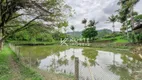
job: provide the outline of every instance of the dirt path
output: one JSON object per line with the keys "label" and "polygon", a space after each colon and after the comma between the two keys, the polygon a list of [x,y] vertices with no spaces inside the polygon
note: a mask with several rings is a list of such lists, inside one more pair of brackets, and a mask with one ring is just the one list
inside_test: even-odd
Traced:
{"label": "dirt path", "polygon": [[20,71],[19,66],[14,60],[11,54],[9,57],[9,61],[10,67],[12,71],[11,72],[12,76],[11,80],[21,80],[21,75]]}

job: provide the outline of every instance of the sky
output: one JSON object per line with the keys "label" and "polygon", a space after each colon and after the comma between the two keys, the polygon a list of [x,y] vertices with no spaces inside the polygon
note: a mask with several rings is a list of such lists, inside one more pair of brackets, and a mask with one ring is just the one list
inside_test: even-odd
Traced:
{"label": "sky", "polygon": [[[75,9],[75,14],[73,14],[73,16],[69,18],[68,19],[69,25],[67,29],[68,32],[72,31],[70,30],[70,26],[73,25],[75,26],[75,31],[82,31],[84,29],[84,25],[81,22],[85,17],[88,21],[89,20],[93,19],[100,22],[96,25],[96,29],[98,30],[103,29],[111,29],[112,31],[112,23],[108,23],[107,21],[109,16],[113,15],[111,14],[116,14],[116,10],[120,9],[119,8],[119,5],[118,7],[117,2],[120,0],[66,0],[66,3],[70,6],[71,6],[74,11]],[[142,7],[141,9],[142,5],[141,7],[142,3],[142,0],[140,0],[140,2],[135,6],[134,10],[138,12],[140,15],[142,12]],[[119,31],[120,31],[121,24],[117,22],[115,23],[116,29],[114,30]]]}

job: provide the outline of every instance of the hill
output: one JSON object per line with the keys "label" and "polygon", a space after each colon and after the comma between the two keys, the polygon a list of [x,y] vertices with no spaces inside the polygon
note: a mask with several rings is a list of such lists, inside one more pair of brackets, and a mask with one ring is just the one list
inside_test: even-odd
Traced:
{"label": "hill", "polygon": [[[112,31],[108,29],[103,29],[101,30],[97,30],[98,32],[98,36],[97,37],[99,38],[112,33]],[[82,32],[78,31],[73,32],[75,33],[71,32],[66,33],[71,36],[73,36],[77,38],[82,37]]]}
{"label": "hill", "polygon": [[82,32],[78,31],[74,31],[76,32],[67,32],[68,35],[73,36],[77,38],[83,37],[82,36]]}
{"label": "hill", "polygon": [[112,33],[112,31],[108,29],[101,29],[103,30],[98,30],[98,34],[97,37],[100,38],[101,38]]}

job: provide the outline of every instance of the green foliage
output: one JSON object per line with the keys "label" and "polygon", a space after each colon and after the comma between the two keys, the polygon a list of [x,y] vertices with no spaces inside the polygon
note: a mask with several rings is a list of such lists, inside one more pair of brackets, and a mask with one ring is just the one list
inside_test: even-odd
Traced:
{"label": "green foliage", "polygon": [[[87,59],[88,57],[88,60],[90,64],[90,66],[94,66],[96,62],[95,63],[96,58],[98,55],[98,51],[97,51],[93,48],[86,48],[83,50],[83,54]],[[87,66],[87,63],[83,62],[83,65],[86,66]]]}
{"label": "green foliage", "polygon": [[[21,64],[21,61],[20,63],[18,59],[17,61],[17,57],[16,54],[12,53],[14,52],[12,51],[11,50],[8,46],[3,47],[5,48],[0,52],[0,80],[12,80],[10,79],[14,76],[16,76],[20,77],[21,80],[42,80],[42,77],[37,73],[33,70],[30,68],[24,66],[26,65]],[[17,69],[15,70],[20,70],[20,73],[18,75],[14,74],[11,73],[16,71],[13,71],[13,67],[12,66],[11,68],[12,65],[16,65],[19,67],[14,67],[15,68]],[[16,61],[14,62],[12,62],[16,64],[10,64],[10,60]],[[13,78],[16,80],[17,80],[17,77]],[[19,75],[21,76],[18,76]]]}
{"label": "green foliage", "polygon": [[116,34],[112,33],[107,35],[106,35],[103,37],[98,39],[97,41],[99,42],[100,41],[105,41],[103,42],[108,41],[118,43],[128,43],[128,41],[126,35],[124,35],[121,33],[114,33]]}
{"label": "green foliage", "polygon": [[87,23],[87,19],[84,18],[82,21],[82,24],[86,24]]}
{"label": "green foliage", "polygon": [[142,14],[140,15],[138,15],[133,18],[135,19],[133,20],[138,21],[142,20]]}
{"label": "green foliage", "polygon": [[98,30],[98,33],[97,38],[102,38],[106,36],[111,34],[113,32],[111,30],[107,29],[101,29],[103,30]]}
{"label": "green foliage", "polygon": [[75,27],[73,25],[69,28],[73,31],[74,31]]}
{"label": "green foliage", "polygon": [[62,22],[61,21],[58,25],[58,28],[67,27],[68,26],[68,22],[66,21]]}
{"label": "green foliage", "polygon": [[85,38],[93,38],[97,36],[97,32],[95,28],[93,27],[89,27],[91,28],[87,28],[82,32],[82,36]]}
{"label": "green foliage", "polygon": [[94,26],[100,22],[96,22],[95,20],[90,20],[88,26],[89,27],[96,27]]}
{"label": "green foliage", "polygon": [[15,34],[14,34],[7,39],[11,41],[12,41],[16,40],[14,41],[34,41],[32,42],[39,41],[46,41],[50,42],[54,41],[54,40],[51,34],[51,31],[55,29],[50,28],[46,28],[46,26],[40,25],[33,23],[34,24],[30,25],[32,27],[29,27],[29,28],[22,31],[18,32]]}
{"label": "green foliage", "polygon": [[[32,26],[31,25],[35,20],[35,23],[39,23],[43,25],[46,25],[45,22],[50,23],[45,27],[58,27],[60,28],[64,26],[65,27],[69,26],[68,25],[68,21],[67,23],[66,18],[70,15],[71,7],[67,5],[64,1],[65,0],[43,0],[39,2],[38,0],[31,1],[29,0],[19,0],[21,1],[13,0],[2,0],[0,3],[1,7],[0,12],[1,12],[0,17],[0,26],[2,30],[2,40],[4,40],[8,38],[9,36],[13,36],[14,34],[18,32],[26,29]],[[29,39],[27,35],[25,36],[24,36],[26,40]],[[63,10],[66,10],[67,12],[68,13],[64,13]],[[24,15],[24,19],[22,18]],[[20,14],[19,12],[20,10]]]}
{"label": "green foliage", "polygon": [[22,79],[25,80],[43,80],[41,76],[33,70],[29,68],[22,65],[20,65],[20,69],[21,75],[24,75],[20,78]]}
{"label": "green foliage", "polygon": [[130,15],[134,15],[137,13],[133,12],[131,14],[131,12],[133,8],[131,7],[135,7],[133,6],[139,2],[139,0],[119,0],[118,5],[120,5],[120,9],[118,11],[119,15],[118,16],[119,21],[122,23],[126,21],[130,16]]}
{"label": "green foliage", "polygon": [[0,80],[9,80],[11,76],[10,71],[10,66],[8,60],[8,58],[11,52],[9,48],[8,47],[4,47],[4,48],[0,53]]}
{"label": "green foliage", "polygon": [[63,39],[67,37],[68,37],[68,35],[64,33],[58,32],[58,31],[52,34],[54,40],[60,41],[58,40]]}
{"label": "green foliage", "polygon": [[118,16],[112,15],[110,16],[108,21],[114,23],[118,20],[117,19],[116,17]]}

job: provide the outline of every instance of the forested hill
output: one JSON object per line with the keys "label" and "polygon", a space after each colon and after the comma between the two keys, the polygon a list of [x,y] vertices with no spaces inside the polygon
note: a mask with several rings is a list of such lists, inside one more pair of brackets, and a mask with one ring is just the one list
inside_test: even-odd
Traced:
{"label": "forested hill", "polygon": [[[112,31],[108,29],[103,29],[101,30],[97,30],[98,32],[98,37],[103,37],[104,36],[112,33]],[[76,38],[82,37],[82,32],[78,31],[73,32],[75,33],[71,32],[69,32],[66,34],[73,36],[78,37]]]}
{"label": "forested hill", "polygon": [[82,37],[82,32],[78,31],[74,31],[76,32],[67,32],[68,35],[73,36],[77,38]]}
{"label": "forested hill", "polygon": [[97,37],[100,38],[98,37],[103,37],[112,33],[112,31],[108,29],[101,29],[103,30],[98,30],[98,34]]}

